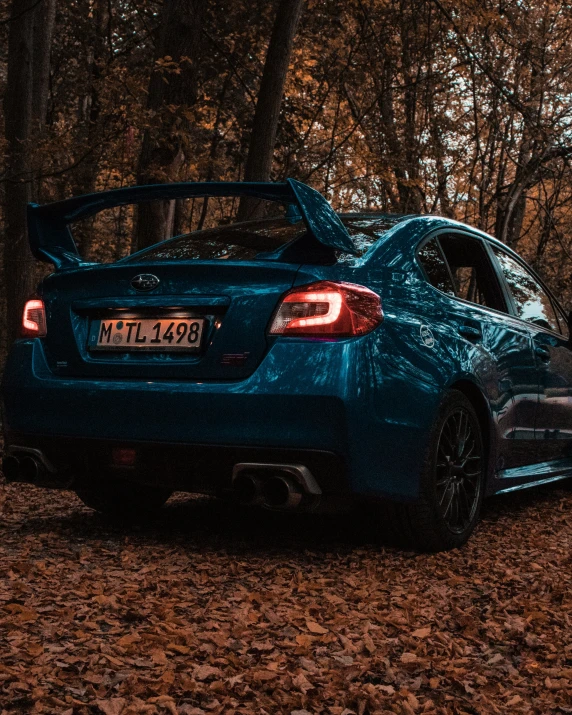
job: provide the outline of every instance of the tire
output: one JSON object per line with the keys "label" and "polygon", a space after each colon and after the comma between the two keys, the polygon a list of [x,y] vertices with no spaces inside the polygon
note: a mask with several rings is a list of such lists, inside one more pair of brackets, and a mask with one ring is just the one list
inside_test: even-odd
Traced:
{"label": "tire", "polygon": [[409,504],[399,503],[388,503],[387,521],[394,539],[402,544],[424,552],[437,552],[458,548],[465,544],[473,532],[478,521],[484,496],[487,455],[479,421],[474,407],[463,393],[451,389],[443,399],[430,433],[428,447],[420,475],[420,492],[418,501]]}
{"label": "tire", "polygon": [[170,489],[150,486],[112,479],[105,479],[94,484],[76,488],[76,494],[85,505],[101,513],[108,518],[114,521],[136,521],[154,516],[173,493]]}

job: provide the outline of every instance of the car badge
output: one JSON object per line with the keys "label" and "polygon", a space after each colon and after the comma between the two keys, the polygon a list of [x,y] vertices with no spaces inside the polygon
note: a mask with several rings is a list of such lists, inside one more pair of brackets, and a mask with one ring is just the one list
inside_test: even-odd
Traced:
{"label": "car badge", "polygon": [[435,345],[435,339],[433,333],[430,328],[426,325],[421,325],[420,330],[420,334],[421,340],[426,347],[432,349]]}
{"label": "car badge", "polygon": [[151,274],[140,274],[131,279],[131,286],[137,290],[145,292],[153,290],[159,285],[160,281],[155,275]]}

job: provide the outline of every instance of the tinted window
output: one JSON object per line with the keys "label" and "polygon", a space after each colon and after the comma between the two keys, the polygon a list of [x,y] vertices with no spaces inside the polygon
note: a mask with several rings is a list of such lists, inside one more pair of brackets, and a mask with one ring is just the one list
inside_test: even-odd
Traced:
{"label": "tinted window", "polygon": [[474,303],[499,310],[505,310],[504,300],[495,274],[485,249],[481,241],[463,235],[449,234],[438,237],[440,244],[452,274],[455,285],[455,292],[458,297]]}
{"label": "tinted window", "polygon": [[514,300],[518,316],[524,320],[557,332],[561,332],[558,320],[550,297],[530,272],[521,264],[503,251],[493,246],[493,251],[498,259]]}
{"label": "tinted window", "polygon": [[[275,258],[271,254],[306,234],[307,230],[305,224],[302,220],[292,223],[286,218],[277,218],[229,224],[185,234],[157,244],[143,254],[137,255],[131,260],[138,261],[158,261],[219,260],[246,261]],[[359,256],[364,255],[367,250],[401,219],[400,217],[346,217],[341,218],[351,237]],[[338,261],[345,262],[353,261],[356,257],[336,251]]]}
{"label": "tinted window", "polygon": [[455,295],[455,292],[448,269],[435,238],[427,243],[419,250],[418,255],[421,264],[431,285],[445,293]]}
{"label": "tinted window", "polygon": [[133,260],[140,261],[175,260],[254,260],[259,253],[273,251],[306,233],[305,224],[301,221],[294,224],[285,219],[277,219],[234,224],[193,232],[158,244]]}

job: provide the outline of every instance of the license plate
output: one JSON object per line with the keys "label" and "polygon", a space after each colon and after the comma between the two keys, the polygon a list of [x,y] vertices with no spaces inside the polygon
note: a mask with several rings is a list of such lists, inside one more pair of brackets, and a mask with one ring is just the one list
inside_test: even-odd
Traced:
{"label": "license plate", "polygon": [[200,349],[205,320],[197,318],[129,318],[94,321],[90,334],[89,345],[90,350],[104,350],[127,351],[141,350],[162,351],[183,351],[196,350]]}

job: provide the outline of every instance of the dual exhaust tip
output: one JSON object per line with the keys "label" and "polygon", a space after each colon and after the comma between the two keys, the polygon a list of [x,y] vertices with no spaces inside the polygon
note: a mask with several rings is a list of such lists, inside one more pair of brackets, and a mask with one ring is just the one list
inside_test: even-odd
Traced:
{"label": "dual exhaust tip", "polygon": [[300,488],[290,477],[279,475],[271,476],[263,480],[253,474],[243,473],[235,479],[233,485],[235,493],[240,503],[250,505],[257,505],[277,509],[292,509],[297,507],[302,499],[302,493]]}
{"label": "dual exhaust tip", "polygon": [[70,483],[69,475],[58,472],[52,464],[40,450],[29,447],[11,445],[2,460],[2,471],[7,482],[19,482],[51,487],[67,487]]}
{"label": "dual exhaust tip", "polygon": [[34,484],[41,480],[45,470],[41,462],[31,455],[18,456],[14,455],[6,455],[2,461],[2,470],[5,477],[8,482],[21,482]]}
{"label": "dual exhaust tip", "polygon": [[276,510],[289,510],[298,508],[305,497],[321,494],[321,490],[313,476],[307,468],[301,465],[280,465],[250,463],[235,465],[233,472],[233,490],[238,501],[246,505],[257,505]]}

